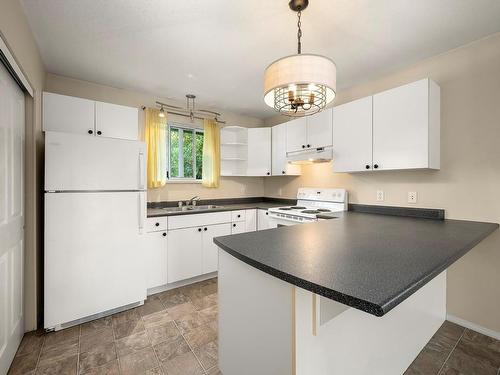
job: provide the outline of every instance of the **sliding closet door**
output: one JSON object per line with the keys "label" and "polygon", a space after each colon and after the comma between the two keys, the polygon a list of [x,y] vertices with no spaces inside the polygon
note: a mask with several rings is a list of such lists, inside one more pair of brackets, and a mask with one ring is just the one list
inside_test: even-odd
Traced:
{"label": "sliding closet door", "polygon": [[23,275],[24,233],[23,229],[24,221],[24,134],[25,122],[24,115],[25,111],[24,94],[0,61],[0,374],[6,374],[9,367],[22,338],[24,332],[23,315]]}

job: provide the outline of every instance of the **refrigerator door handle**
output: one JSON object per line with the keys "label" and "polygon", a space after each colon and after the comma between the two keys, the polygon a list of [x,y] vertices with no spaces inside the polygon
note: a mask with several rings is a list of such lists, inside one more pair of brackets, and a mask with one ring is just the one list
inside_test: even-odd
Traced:
{"label": "refrigerator door handle", "polygon": [[140,151],[142,152],[139,152],[139,189],[141,189],[141,190],[145,189],[145,180],[144,161],[144,152]]}
{"label": "refrigerator door handle", "polygon": [[145,205],[145,193],[141,192],[138,193],[139,203],[138,215],[139,215],[138,221],[139,223],[139,233],[142,234],[144,229],[145,221],[145,215],[146,217],[145,210],[146,210]]}

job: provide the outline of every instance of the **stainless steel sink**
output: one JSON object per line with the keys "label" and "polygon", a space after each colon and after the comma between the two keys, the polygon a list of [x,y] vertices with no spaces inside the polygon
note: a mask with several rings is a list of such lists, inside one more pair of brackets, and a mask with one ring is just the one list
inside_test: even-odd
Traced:
{"label": "stainless steel sink", "polygon": [[197,206],[193,206],[173,207],[169,207],[161,208],[167,212],[174,212],[195,211],[201,211],[215,209],[219,208],[222,206],[212,205],[201,205]]}

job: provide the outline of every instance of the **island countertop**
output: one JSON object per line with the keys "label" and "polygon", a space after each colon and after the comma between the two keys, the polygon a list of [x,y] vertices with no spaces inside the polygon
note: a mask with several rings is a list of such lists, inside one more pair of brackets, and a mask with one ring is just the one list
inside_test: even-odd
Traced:
{"label": "island countertop", "polygon": [[434,220],[353,212],[344,212],[336,219],[214,238],[214,242],[222,249],[247,264],[287,282],[325,297],[377,316],[383,316],[451,265],[500,226],[495,223],[455,220]]}

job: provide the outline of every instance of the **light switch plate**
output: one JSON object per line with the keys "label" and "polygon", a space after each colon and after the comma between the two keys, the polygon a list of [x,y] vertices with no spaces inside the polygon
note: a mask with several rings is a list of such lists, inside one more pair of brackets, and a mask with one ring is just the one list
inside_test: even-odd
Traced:
{"label": "light switch plate", "polygon": [[417,192],[408,192],[408,203],[415,204],[417,203],[418,195],[417,197]]}

